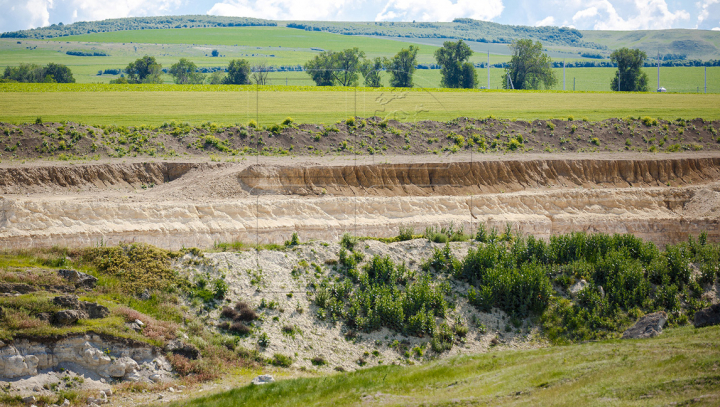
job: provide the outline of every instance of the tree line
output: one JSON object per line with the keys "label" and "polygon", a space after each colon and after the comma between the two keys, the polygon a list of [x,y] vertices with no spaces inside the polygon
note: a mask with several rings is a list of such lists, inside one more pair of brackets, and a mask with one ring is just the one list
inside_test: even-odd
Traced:
{"label": "tree line", "polygon": [[75,80],[71,71],[66,65],[51,63],[43,67],[35,64],[28,64],[22,63],[16,67],[6,67],[0,81],[5,83],[12,82],[39,83],[74,83]]}
{"label": "tree line", "polygon": [[[392,58],[378,57],[366,60],[365,53],[356,47],[339,51],[323,51],[304,65],[305,71],[318,86],[358,86],[361,76],[366,87],[381,87],[384,74],[390,75],[389,81],[390,87],[414,87],[413,76],[416,70],[419,47],[412,45],[402,49]],[[557,82],[551,58],[544,52],[541,42],[525,39],[511,41],[512,55],[502,79],[502,88],[507,89],[529,89],[552,88]],[[251,84],[266,85],[272,68],[265,63],[251,65],[247,59],[234,59],[228,63],[227,72],[217,71],[207,74],[200,72],[196,64],[186,58],[182,58],[167,71],[177,84]],[[473,52],[463,40],[445,42],[434,54],[435,60],[441,68],[441,86],[447,88],[476,88],[478,83],[476,68],[469,60]],[[646,53],[638,49],[620,48],[610,55],[611,62],[619,68],[610,84],[611,91],[648,91],[648,75],[641,70],[647,58]],[[50,63],[44,67],[33,64],[21,64],[17,67],[6,67],[0,82],[75,83],[71,70],[65,65]],[[154,57],[146,55],[129,64],[125,69],[127,75],[111,81],[116,84],[162,83],[162,66]]]}

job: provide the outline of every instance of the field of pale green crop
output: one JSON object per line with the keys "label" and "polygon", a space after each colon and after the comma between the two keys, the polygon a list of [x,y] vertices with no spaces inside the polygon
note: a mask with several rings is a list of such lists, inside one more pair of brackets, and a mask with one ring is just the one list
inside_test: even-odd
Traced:
{"label": "field of pale green crop", "polygon": [[0,85],[0,121],[13,123],[34,121],[39,116],[45,121],[72,121],[92,124],[157,125],[167,121],[198,123],[209,121],[231,124],[257,119],[263,124],[278,123],[289,115],[299,122],[332,123],[354,115],[387,117],[405,121],[424,120],[449,120],[460,116],[514,118],[525,120],[574,117],[595,120],[617,117],[638,116],[720,119],[720,94],[715,94],[595,93],[570,92],[492,91],[433,89],[349,88],[335,88],[268,86],[257,91],[253,86],[170,85],[16,84]]}

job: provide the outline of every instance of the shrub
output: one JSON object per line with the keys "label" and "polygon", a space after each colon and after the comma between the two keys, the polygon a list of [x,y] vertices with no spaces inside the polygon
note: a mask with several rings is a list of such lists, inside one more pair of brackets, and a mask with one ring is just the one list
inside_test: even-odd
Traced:
{"label": "shrub", "polygon": [[413,240],[414,228],[410,226],[400,226],[399,229],[398,241],[402,241]]}
{"label": "shrub", "polygon": [[291,247],[300,245],[300,241],[299,236],[296,231],[292,235],[290,240],[284,242],[286,247]]}
{"label": "shrub", "polygon": [[292,365],[293,361],[291,357],[282,354],[276,353],[275,353],[272,358],[268,362],[274,366],[289,368]]}
{"label": "shrub", "polygon": [[290,126],[293,122],[293,119],[291,117],[287,117],[283,120],[282,125],[286,126]]}
{"label": "shrub", "polygon": [[358,238],[353,236],[348,233],[344,233],[342,237],[340,242],[340,246],[345,249],[351,251],[353,251],[358,241]]}
{"label": "shrub", "polygon": [[324,357],[320,356],[316,356],[311,359],[311,361],[312,365],[317,366],[323,366],[327,365],[327,362]]}
{"label": "shrub", "polygon": [[645,116],[647,117],[643,117],[641,120],[644,125],[648,127],[657,125],[658,124],[657,119],[656,119],[649,117]]}
{"label": "shrub", "polygon": [[548,121],[547,123],[547,127],[552,131],[554,131],[555,127],[555,124],[551,122]]}
{"label": "shrub", "polygon": [[355,117],[351,117],[345,120],[346,124],[349,127],[355,127],[356,123],[356,121]]}

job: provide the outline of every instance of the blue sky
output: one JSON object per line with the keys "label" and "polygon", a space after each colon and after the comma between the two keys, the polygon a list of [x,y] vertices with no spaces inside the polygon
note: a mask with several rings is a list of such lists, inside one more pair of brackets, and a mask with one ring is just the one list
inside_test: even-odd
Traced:
{"label": "blue sky", "polygon": [[73,22],[135,16],[202,14],[252,17],[287,20],[394,21],[450,21],[455,18],[466,17],[516,25],[546,25],[569,26],[582,29],[623,30],[681,28],[720,30],[720,0],[487,0],[194,0],[0,0],[0,8],[4,11],[0,18],[0,32],[38,27],[61,22],[67,24]]}

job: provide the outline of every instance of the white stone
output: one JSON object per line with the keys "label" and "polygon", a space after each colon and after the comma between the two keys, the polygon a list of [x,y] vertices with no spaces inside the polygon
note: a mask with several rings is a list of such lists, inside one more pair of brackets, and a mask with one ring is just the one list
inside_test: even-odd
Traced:
{"label": "white stone", "polygon": [[569,288],[569,291],[573,297],[576,297],[578,293],[584,289],[588,284],[586,280],[582,279]]}
{"label": "white stone", "polygon": [[137,319],[133,321],[135,322],[134,323],[141,327],[145,326],[145,325],[141,320]]}
{"label": "white stone", "polygon": [[274,380],[273,376],[269,375],[261,375],[252,380],[252,384],[256,385],[260,385],[274,382]]}

